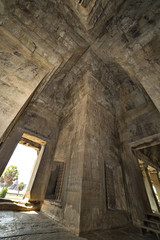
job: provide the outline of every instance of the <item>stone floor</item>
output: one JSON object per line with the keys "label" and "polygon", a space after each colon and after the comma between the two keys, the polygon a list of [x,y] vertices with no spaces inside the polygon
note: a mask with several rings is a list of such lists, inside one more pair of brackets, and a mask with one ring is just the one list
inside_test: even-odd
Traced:
{"label": "stone floor", "polygon": [[152,234],[148,233],[144,235],[140,234],[138,230],[137,232],[137,229],[132,227],[125,227],[127,228],[115,229],[111,231],[105,230],[101,231],[97,231],[83,235],[84,238],[88,240],[157,240],[156,236]]}
{"label": "stone floor", "polygon": [[[0,240],[4,239],[5,240],[43,240],[49,240],[53,239],[58,240],[65,240],[63,239],[70,240],[79,240],[75,235],[68,231],[58,223],[39,212],[32,211],[28,212],[5,211],[4,211],[0,211]],[[80,240],[81,240],[83,239],[81,237]]]}
{"label": "stone floor", "polygon": [[143,236],[137,233],[131,228],[127,228],[111,231],[98,231],[91,233],[89,233],[82,237],[76,237],[75,235],[68,231],[62,226],[60,224],[44,215],[40,212],[36,212],[34,211],[30,212],[0,211],[0,240],[43,240],[83,240],[139,240],[153,240],[157,239],[152,235]]}

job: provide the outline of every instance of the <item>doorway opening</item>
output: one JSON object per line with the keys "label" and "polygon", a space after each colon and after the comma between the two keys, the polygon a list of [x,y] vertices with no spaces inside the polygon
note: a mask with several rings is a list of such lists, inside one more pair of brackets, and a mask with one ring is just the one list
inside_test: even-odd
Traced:
{"label": "doorway opening", "polygon": [[153,213],[160,213],[160,161],[159,163],[160,155],[160,144],[157,145],[141,149],[138,150],[137,153],[139,165],[142,173],[144,184],[149,201],[151,208]]}
{"label": "doorway opening", "polygon": [[45,142],[33,136],[24,133],[21,138],[14,151],[4,171],[0,178],[0,198],[3,198],[12,200],[17,201],[21,200],[25,198],[26,192],[31,186],[29,186],[31,182],[32,182],[38,168],[37,169],[37,165],[38,163],[38,167],[40,162],[39,155],[43,146],[45,145]]}

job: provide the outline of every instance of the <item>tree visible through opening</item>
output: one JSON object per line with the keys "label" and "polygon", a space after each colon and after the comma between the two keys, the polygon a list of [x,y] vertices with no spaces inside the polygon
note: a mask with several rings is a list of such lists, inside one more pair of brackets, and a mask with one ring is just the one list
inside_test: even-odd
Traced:
{"label": "tree visible through opening", "polygon": [[34,148],[26,146],[22,144],[18,143],[18,144],[9,161],[0,179],[0,197],[14,200],[18,200],[22,199],[25,192],[30,179],[33,167],[37,158],[38,152]]}

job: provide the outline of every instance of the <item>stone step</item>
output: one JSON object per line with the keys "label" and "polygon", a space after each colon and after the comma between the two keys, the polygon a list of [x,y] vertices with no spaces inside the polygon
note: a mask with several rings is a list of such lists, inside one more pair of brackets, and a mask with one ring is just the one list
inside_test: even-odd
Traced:
{"label": "stone step", "polygon": [[0,211],[5,211],[3,210],[12,211],[39,211],[41,206],[40,203],[41,202],[31,202],[33,203],[29,202],[19,201],[14,201],[10,200],[0,199]]}
{"label": "stone step", "polygon": [[154,232],[155,229],[156,231],[160,232],[160,228],[158,224],[157,226],[157,223],[149,222],[145,220],[144,223],[143,227],[144,225],[143,230],[145,226],[146,228],[146,230],[149,231]]}
{"label": "stone step", "polygon": [[148,219],[144,219],[143,222],[149,225],[156,225],[158,228],[159,230],[160,226],[160,221],[154,219],[152,220]]}
{"label": "stone step", "polygon": [[62,207],[60,203],[56,202],[53,200],[49,199],[45,199],[43,203],[41,208],[41,212],[42,212],[48,216],[55,219],[55,220],[60,221],[60,219],[63,219],[63,212]]}
{"label": "stone step", "polygon": [[160,221],[160,214],[156,213],[147,213],[145,214],[148,220],[149,219],[155,219]]}
{"label": "stone step", "polygon": [[156,234],[158,240],[159,238],[160,240],[160,216],[159,214],[151,213],[147,213],[145,214],[146,218],[146,219],[143,220],[143,225],[141,225],[141,227],[143,234],[146,232],[151,232],[155,234]]}
{"label": "stone step", "polygon": [[146,232],[151,232],[156,234],[158,240],[159,238],[160,240],[160,230],[158,229],[154,229],[154,228],[142,225],[141,224],[141,228],[144,235]]}

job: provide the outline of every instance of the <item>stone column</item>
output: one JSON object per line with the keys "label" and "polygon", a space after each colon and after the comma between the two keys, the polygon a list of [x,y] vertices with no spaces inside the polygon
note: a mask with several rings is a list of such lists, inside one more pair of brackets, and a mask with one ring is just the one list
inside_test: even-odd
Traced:
{"label": "stone column", "polygon": [[149,202],[145,188],[142,175],[140,169],[137,157],[134,153],[131,148],[128,144],[124,142],[122,145],[121,152],[122,159],[126,182],[127,192],[128,206],[128,210],[130,213],[132,217],[132,221],[137,225],[141,224],[142,219],[144,218],[144,214],[147,212],[151,212],[151,208]]}
{"label": "stone column", "polygon": [[80,228],[80,232],[85,232],[89,231],[93,229],[97,229],[102,227],[102,222],[103,216],[106,212],[106,200],[105,177],[105,168],[104,170],[105,162],[105,155],[107,159],[106,151],[109,147],[106,140],[110,141],[109,138],[110,132],[109,128],[112,128],[110,120],[112,121],[112,117],[109,113],[107,114],[103,108],[98,104],[89,96],[87,96],[87,112],[85,134],[84,158],[83,169],[82,194],[81,199],[81,211]]}
{"label": "stone column", "polygon": [[[65,161],[66,165],[62,196],[62,206],[64,209],[64,224],[77,234],[95,229],[99,229],[125,225],[128,221],[124,216],[124,210],[126,210],[126,203],[123,180],[121,174],[117,177],[115,173],[119,173],[121,168],[120,159],[121,158],[116,156],[118,151],[116,143],[117,140],[115,120],[114,116],[90,96],[86,94],[76,106],[72,114],[65,119],[60,134],[54,158],[54,161]],[[115,170],[113,173],[114,178],[110,180],[116,184],[114,189],[116,206],[113,212],[110,213],[107,208],[105,174],[105,167],[106,165]],[[122,211],[115,211],[118,209]]]}
{"label": "stone column", "polygon": [[[64,162],[66,165],[64,179],[63,184],[62,197],[63,217],[64,217],[63,222],[64,224],[77,234],[79,234],[80,230],[81,209],[82,193],[83,174],[84,156],[85,140],[86,118],[86,110],[87,98],[88,97],[84,96],[69,113],[63,120],[54,158],[54,161],[59,162]],[[54,214],[57,215],[57,212]]]}
{"label": "stone column", "polygon": [[[118,135],[115,117],[113,113],[114,110],[112,104],[104,98],[104,86],[89,72],[83,77],[83,81],[80,82],[72,92],[71,96],[75,98],[70,99],[63,112],[67,113],[63,120],[55,153],[54,161],[59,162],[64,162],[66,165],[62,195],[62,206],[64,213],[63,223],[69,227],[73,231],[77,234],[95,229],[109,228],[125,225],[128,221],[124,213],[126,211],[126,200],[123,181],[120,155],[118,145]],[[113,190],[115,195],[115,201],[116,205],[114,211],[109,211],[108,208],[106,198],[106,189],[105,166],[109,166],[113,174],[113,179],[110,180],[111,185],[114,181],[115,187]],[[58,215],[55,211],[56,217]]]}
{"label": "stone column", "polygon": [[[112,104],[112,100],[109,96],[105,97],[105,90],[103,86],[92,73],[88,72],[85,76],[85,89],[87,89],[86,121],[85,122],[85,139],[83,161],[83,172],[81,204],[80,232],[85,232],[97,229],[117,227],[127,223],[128,219],[124,216],[124,212],[127,211],[125,193],[122,172],[121,159],[119,149],[119,139],[113,105]],[[108,180],[111,188],[114,193],[114,211],[109,211],[107,204],[107,192],[105,172],[108,166],[114,177]],[[119,177],[115,174],[120,172]],[[115,188],[112,187],[114,184]]]}
{"label": "stone column", "polygon": [[32,190],[33,184],[35,180],[36,176],[41,160],[41,158],[42,158],[45,147],[45,146],[42,145],[39,153],[34,166],[32,172],[31,177],[28,184],[27,189],[25,193],[24,198],[29,198],[27,199],[32,200]]}

